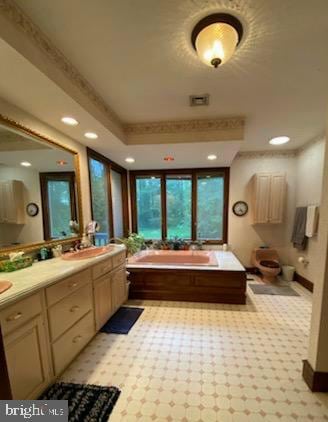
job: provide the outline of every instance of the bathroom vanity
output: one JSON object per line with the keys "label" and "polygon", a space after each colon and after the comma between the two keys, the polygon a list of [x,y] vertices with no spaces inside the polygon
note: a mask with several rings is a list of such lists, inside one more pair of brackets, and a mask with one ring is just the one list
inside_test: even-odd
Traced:
{"label": "bathroom vanity", "polygon": [[110,317],[127,299],[126,278],[126,252],[124,246],[114,245],[109,252],[98,257],[77,261],[68,261],[58,258],[35,264],[29,268],[12,273],[0,273],[0,278],[5,278],[13,283],[12,288],[0,295],[0,320],[12,394],[14,399],[36,399],[45,388],[55,380],[81,351]]}

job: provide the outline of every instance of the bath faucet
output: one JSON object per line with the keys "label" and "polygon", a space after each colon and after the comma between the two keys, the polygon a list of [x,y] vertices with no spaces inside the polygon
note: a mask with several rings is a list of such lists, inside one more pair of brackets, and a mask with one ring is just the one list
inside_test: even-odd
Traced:
{"label": "bath faucet", "polygon": [[114,237],[112,238],[110,238],[108,242],[109,245],[113,240],[114,242],[112,243],[116,243],[116,241],[118,241],[122,244],[124,244],[124,241],[123,243],[122,239]]}

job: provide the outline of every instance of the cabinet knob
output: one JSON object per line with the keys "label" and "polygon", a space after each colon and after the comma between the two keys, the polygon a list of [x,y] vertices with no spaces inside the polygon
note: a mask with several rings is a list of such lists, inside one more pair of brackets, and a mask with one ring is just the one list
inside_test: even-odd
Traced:
{"label": "cabinet knob", "polygon": [[12,315],[11,315],[8,317],[6,319],[7,322],[15,321],[21,318],[23,314],[20,312],[17,313]]}
{"label": "cabinet knob", "polygon": [[73,283],[68,287],[73,288],[74,288],[78,286],[78,283],[76,282],[74,283]]}
{"label": "cabinet knob", "polygon": [[81,308],[77,305],[73,306],[70,310],[70,312],[75,312],[79,310]]}
{"label": "cabinet knob", "polygon": [[81,337],[83,336],[79,335],[75,337],[74,337],[72,341],[74,343],[80,342],[79,341],[83,338]]}

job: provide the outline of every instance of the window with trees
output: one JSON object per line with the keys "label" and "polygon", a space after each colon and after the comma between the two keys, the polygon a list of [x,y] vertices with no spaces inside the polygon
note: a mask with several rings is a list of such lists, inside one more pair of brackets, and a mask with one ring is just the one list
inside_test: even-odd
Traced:
{"label": "window with trees", "polygon": [[95,239],[98,246],[107,244],[111,238],[117,237],[121,237],[127,234],[128,229],[127,190],[127,173],[125,169],[95,151],[88,149],[89,172],[92,214],[93,220],[97,221],[99,225],[99,231],[96,235]]}
{"label": "window with trees", "polygon": [[132,216],[133,230],[144,236],[146,240],[155,239],[170,239],[176,237],[192,240],[201,240],[211,243],[225,243],[227,239],[229,172],[228,168],[220,169],[199,169],[152,171],[134,171],[130,173],[132,204]]}
{"label": "window with trees", "polygon": [[62,238],[71,235],[70,224],[70,220],[76,220],[77,216],[76,217],[75,172],[51,172],[49,173],[40,173],[41,192],[42,201],[44,236],[44,240],[50,240]]}

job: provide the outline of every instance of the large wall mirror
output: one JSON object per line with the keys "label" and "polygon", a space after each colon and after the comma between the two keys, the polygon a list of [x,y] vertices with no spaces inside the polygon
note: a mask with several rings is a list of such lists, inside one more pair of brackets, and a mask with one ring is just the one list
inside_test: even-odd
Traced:
{"label": "large wall mirror", "polygon": [[1,116],[0,121],[0,254],[6,253],[16,249],[24,249],[36,247],[44,243],[69,241],[81,234],[80,229],[70,221],[82,222],[81,210],[78,156],[76,152],[59,145],[53,140],[48,139]]}

